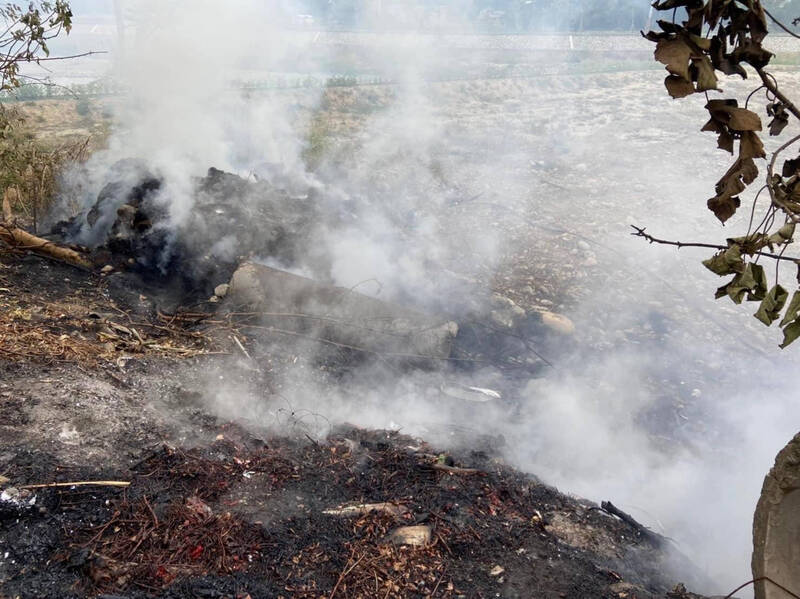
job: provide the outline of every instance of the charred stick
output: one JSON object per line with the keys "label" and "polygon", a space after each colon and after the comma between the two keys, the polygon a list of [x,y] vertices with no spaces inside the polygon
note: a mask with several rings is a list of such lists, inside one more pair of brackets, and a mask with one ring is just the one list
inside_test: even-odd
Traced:
{"label": "charred stick", "polygon": [[662,546],[667,539],[661,535],[652,531],[648,528],[642,525],[630,515],[616,507],[609,501],[602,501],[601,508],[606,512],[617,517],[632,527],[643,536],[649,540],[658,547]]}

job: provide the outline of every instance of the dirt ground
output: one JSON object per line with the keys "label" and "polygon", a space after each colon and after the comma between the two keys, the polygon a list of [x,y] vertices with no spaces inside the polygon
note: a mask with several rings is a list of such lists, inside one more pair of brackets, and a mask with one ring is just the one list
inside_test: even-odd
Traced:
{"label": "dirt ground", "polygon": [[[257,360],[246,360],[229,330],[200,318],[166,315],[153,294],[30,256],[3,253],[0,264],[0,472],[3,488],[55,482],[110,480],[130,483],[129,487],[82,486],[36,489],[0,509],[0,598],[17,597],[531,597],[587,597],[632,598],[662,597],[678,583],[708,587],[704,575],[667,540],[661,545],[589,501],[569,496],[505,465],[495,432],[442,446],[392,432],[315,424],[325,416],[302,412],[283,399],[284,372],[307,364],[302,355],[282,346],[254,347],[253,339],[241,338]],[[444,132],[435,160],[419,165],[419,189],[407,189],[405,165],[382,164],[370,171],[371,183],[389,197],[396,185],[413,197],[443,199],[432,207],[452,229],[439,231],[446,244],[457,247],[487,231],[503,240],[493,261],[483,262],[477,249],[455,255],[449,273],[508,296],[524,309],[567,312],[578,328],[570,340],[544,340],[536,347],[563,370],[591,371],[592,364],[645,347],[661,350],[634,381],[643,397],[636,420],[666,454],[741,451],[707,416],[712,402],[738,384],[719,374],[734,348],[767,348],[768,334],[740,321],[734,309],[697,298],[713,294],[708,278],[684,274],[699,265],[693,257],[675,265],[656,253],[645,265],[627,238],[629,223],[644,224],[656,210],[667,224],[680,223],[688,202],[673,205],[660,193],[667,188],[696,200],[698,188],[657,169],[631,183],[643,155],[662,150],[671,130],[701,126],[676,108],[653,114],[648,106],[661,91],[641,92],[653,82],[640,73],[593,76],[591,86],[571,80],[456,82],[433,85],[428,99]],[[389,86],[326,89],[320,106],[299,91],[295,98],[298,122],[312,123],[309,145],[321,177],[359,160],[375,117],[393,105],[395,91]],[[430,526],[432,541],[420,549],[386,542],[399,526]],[[347,518],[322,513],[325,509],[381,502],[403,507],[396,513],[374,512]],[[211,378],[249,404],[221,411],[207,399]],[[39,107],[42,136],[59,129],[62,108]],[[612,406],[619,389],[592,380],[592,400]],[[348,375],[307,363],[321,380],[348,380]],[[510,132],[497,146],[485,145],[483,132]],[[94,126],[69,116],[67,130],[84,133]],[[694,168],[686,147],[672,147],[686,169]],[[462,423],[482,416],[455,406]],[[593,161],[611,154],[616,158],[599,169]],[[620,197],[629,213],[619,214]],[[693,137],[689,149],[703,146]]]}
{"label": "dirt ground", "polygon": [[[256,371],[223,349],[192,341],[193,327],[181,334],[157,328],[145,297],[142,306],[123,304],[103,278],[33,257],[3,254],[0,273],[3,307],[0,340],[0,474],[5,494],[0,515],[0,597],[328,597],[528,597],[532,588],[540,597],[660,597],[678,581],[673,572],[698,575],[684,557],[588,502],[569,497],[502,464],[490,444],[450,453],[396,433],[337,427],[320,439],[309,437],[292,413],[282,435],[250,421],[246,429],[210,414],[202,401],[204,371],[222,367],[231,385],[241,384],[267,395],[276,364]],[[374,512],[345,517],[325,514],[325,509],[387,501],[403,508],[396,515]],[[423,548],[387,542],[399,526],[427,526],[433,537]],[[75,486],[14,491],[27,485],[100,480],[130,482],[129,487]],[[141,345],[107,323],[116,321],[138,326]],[[160,348],[170,346],[184,349],[178,357]],[[160,333],[158,348],[146,345]]]}

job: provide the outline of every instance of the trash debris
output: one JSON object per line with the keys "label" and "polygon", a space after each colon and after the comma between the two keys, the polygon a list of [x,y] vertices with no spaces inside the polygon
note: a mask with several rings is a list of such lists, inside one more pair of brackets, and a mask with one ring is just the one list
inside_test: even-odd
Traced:
{"label": "trash debris", "polygon": [[608,513],[617,517],[631,526],[639,534],[650,541],[656,546],[662,546],[668,539],[644,526],[637,522],[633,517],[619,509],[609,501],[602,501],[601,508]]}
{"label": "trash debris", "polygon": [[30,491],[26,489],[14,487],[7,487],[0,492],[0,505],[2,502],[18,509],[25,508],[32,508],[36,503],[36,495]]}
{"label": "trash debris", "polygon": [[445,384],[440,387],[441,392],[447,396],[466,401],[481,403],[502,399],[501,393],[492,389],[462,385],[454,384]]}

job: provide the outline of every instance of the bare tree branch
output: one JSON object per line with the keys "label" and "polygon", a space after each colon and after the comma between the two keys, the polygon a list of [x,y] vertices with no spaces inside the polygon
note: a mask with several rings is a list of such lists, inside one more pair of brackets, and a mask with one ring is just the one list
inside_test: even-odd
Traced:
{"label": "bare tree branch", "polygon": [[792,36],[796,38],[800,39],[800,35],[799,35],[792,31],[785,25],[775,17],[764,7],[764,11],[769,18],[777,25],[787,33]]}
{"label": "bare tree branch", "polygon": [[[673,246],[678,248],[691,247],[706,248],[720,250],[727,250],[730,246],[724,245],[692,242],[688,243],[677,241],[672,241],[660,239],[653,236],[646,232],[646,228],[630,225],[634,230],[632,236],[644,238],[650,243]],[[753,255],[764,256],[762,257],[783,261],[798,262],[800,258],[771,253],[763,252],[758,251]]]}

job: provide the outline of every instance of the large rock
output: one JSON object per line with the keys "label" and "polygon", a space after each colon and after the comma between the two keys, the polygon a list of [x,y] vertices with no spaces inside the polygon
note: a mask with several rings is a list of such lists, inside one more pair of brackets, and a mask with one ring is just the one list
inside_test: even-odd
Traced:
{"label": "large rock", "polygon": [[226,299],[228,306],[235,310],[244,309],[260,313],[262,324],[284,331],[390,356],[412,359],[426,358],[443,359],[449,358],[453,341],[458,332],[458,326],[447,318],[428,315],[358,293],[350,289],[325,284],[284,271],[253,263],[245,263],[234,272]]}
{"label": "large rock", "polygon": [[[765,479],[755,514],[753,528],[754,550],[752,560],[753,577],[757,580],[765,576],[799,596],[800,592],[800,434],[797,434],[778,455],[774,466]],[[792,596],[767,580],[760,580],[755,587],[755,599],[788,599]]]}

